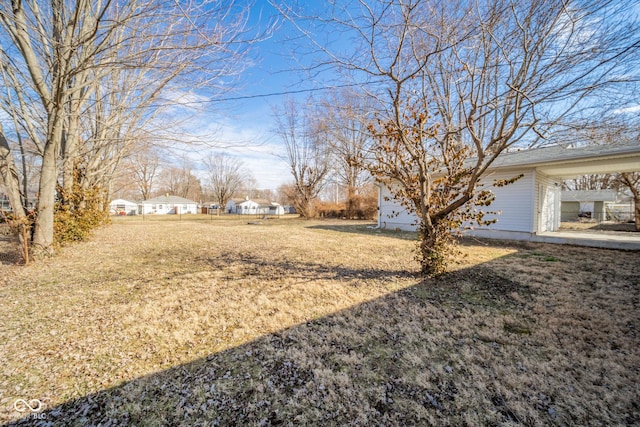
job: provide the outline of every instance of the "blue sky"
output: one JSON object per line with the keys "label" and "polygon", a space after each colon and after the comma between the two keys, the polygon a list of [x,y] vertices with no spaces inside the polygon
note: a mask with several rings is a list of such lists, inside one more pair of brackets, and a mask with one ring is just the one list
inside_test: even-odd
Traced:
{"label": "blue sky", "polygon": [[[256,180],[258,188],[276,190],[280,185],[292,180],[288,164],[283,160],[284,148],[277,137],[273,133],[274,124],[273,107],[282,105],[287,96],[307,97],[310,89],[318,89],[318,82],[305,79],[301,72],[294,70],[301,65],[295,62],[306,59],[299,57],[294,59],[292,38],[297,36],[296,31],[280,18],[276,10],[265,0],[259,0],[252,6],[249,27],[252,31],[264,30],[275,20],[279,19],[279,24],[276,30],[269,38],[254,45],[248,56],[249,65],[233,85],[232,91],[223,95],[221,100],[211,104],[211,111],[198,114],[196,121],[202,129],[195,131],[214,135],[212,143],[212,151],[216,151],[216,146],[224,147],[223,151],[242,160]],[[207,150],[197,150],[188,157],[196,161],[205,154]]]}
{"label": "blue sky", "polygon": [[[249,55],[247,67],[234,86],[234,90],[222,96],[222,100],[211,104],[211,110],[197,119],[204,133],[214,134],[212,145],[226,147],[224,151],[241,159],[256,179],[258,188],[275,189],[280,185],[292,180],[288,164],[283,160],[284,148],[274,132],[273,106],[282,106],[286,96],[305,99],[312,94],[319,99],[324,93],[322,89],[336,82],[328,70],[310,77],[301,71],[313,61],[313,55],[303,54],[300,47],[301,36],[291,23],[284,21],[268,0],[256,0],[251,9],[249,28],[254,31],[263,30],[276,19],[281,23],[271,37],[254,45]],[[323,38],[322,43],[330,42],[344,52],[349,52],[355,49],[338,35],[320,31],[315,37]],[[299,4],[308,9],[315,7],[330,7],[324,2],[300,0]],[[193,158],[201,157],[203,152],[197,151]],[[289,95],[268,95],[289,93]],[[640,10],[639,4],[634,10]]]}
{"label": "blue sky", "polygon": [[[275,190],[282,184],[292,181],[290,167],[284,159],[285,152],[280,140],[273,132],[275,124],[273,108],[283,106],[285,99],[289,97],[303,101],[312,95],[317,98],[322,97],[326,89],[337,83],[329,68],[319,72],[315,68],[312,75],[305,71],[314,60],[314,56],[302,48],[304,41],[299,31],[283,18],[268,0],[255,0],[250,10],[248,28],[251,33],[262,32],[274,22],[278,23],[271,36],[255,44],[248,55],[246,69],[233,84],[230,92],[222,95],[220,100],[210,104],[211,110],[195,119],[205,133],[215,135],[211,145],[225,147],[223,151],[242,160],[256,180],[258,188]],[[339,44],[345,42],[338,36],[321,33],[322,43]],[[305,2],[299,4],[306,12],[316,7],[325,7],[322,2]],[[188,156],[196,161],[204,155],[203,151],[199,150]]]}

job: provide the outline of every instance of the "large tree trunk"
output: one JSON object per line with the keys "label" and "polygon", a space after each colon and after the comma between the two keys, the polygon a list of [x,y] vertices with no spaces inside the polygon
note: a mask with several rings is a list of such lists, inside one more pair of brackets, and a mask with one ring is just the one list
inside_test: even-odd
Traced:
{"label": "large tree trunk", "polygon": [[37,212],[33,240],[34,254],[37,256],[53,254],[54,230],[54,210],[56,191],[57,176],[56,151],[57,144],[48,143],[43,154],[41,173],[39,185],[39,192],[37,204]]}
{"label": "large tree trunk", "polygon": [[622,183],[623,185],[627,186],[633,195],[634,205],[635,227],[636,231],[640,231],[640,176],[636,173],[621,173],[618,178]]}
{"label": "large tree trunk", "polygon": [[347,188],[346,212],[347,219],[353,219],[356,211],[359,209],[359,206],[355,206],[355,200],[354,200],[356,193],[354,186],[350,183],[348,183]]}
{"label": "large tree trunk", "polygon": [[419,247],[418,260],[421,266],[421,273],[426,276],[435,276],[446,272],[447,259],[450,255],[450,235],[448,230],[440,226],[438,222],[428,222],[422,221],[419,228]]}
{"label": "large tree trunk", "polygon": [[20,182],[14,160],[11,154],[10,148],[4,134],[1,123],[0,126],[0,175],[2,178],[2,182],[15,216],[17,218],[27,217],[23,207],[20,192]]}
{"label": "large tree trunk", "polygon": [[28,242],[30,226],[28,218],[25,211],[20,193],[20,181],[14,161],[7,141],[4,135],[2,126],[0,123],[0,175],[6,192],[13,211],[13,221],[17,226],[18,236],[22,250],[22,256],[26,265],[29,261],[29,247]]}
{"label": "large tree trunk", "polygon": [[78,136],[78,125],[77,116],[75,117],[72,113],[69,121],[69,125],[63,139],[62,150],[62,174],[63,202],[68,205],[72,196],[75,182],[74,177],[74,169],[77,158]]}
{"label": "large tree trunk", "polygon": [[304,190],[299,190],[295,197],[294,202],[294,207],[296,211],[302,218],[306,219],[310,219],[315,217],[315,212],[309,195],[304,192]]}

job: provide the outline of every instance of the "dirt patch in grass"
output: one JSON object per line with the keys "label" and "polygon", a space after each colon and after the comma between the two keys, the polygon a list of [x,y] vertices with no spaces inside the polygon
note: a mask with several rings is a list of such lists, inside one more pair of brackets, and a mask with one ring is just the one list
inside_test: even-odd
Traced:
{"label": "dirt patch in grass", "polygon": [[[568,425],[591,424],[627,425],[640,423],[639,391],[640,266],[638,253],[527,243],[505,245],[475,240],[462,246],[463,256],[452,272],[430,281],[419,279],[413,259],[414,242],[411,233],[380,233],[359,222],[314,222],[267,220],[252,226],[241,220],[183,221],[122,221],[100,230],[90,242],[65,248],[59,256],[28,267],[0,266],[0,359],[6,361],[0,368],[0,421],[17,424],[118,425],[407,425]],[[38,399],[48,408],[36,418],[14,410],[15,399]]]}

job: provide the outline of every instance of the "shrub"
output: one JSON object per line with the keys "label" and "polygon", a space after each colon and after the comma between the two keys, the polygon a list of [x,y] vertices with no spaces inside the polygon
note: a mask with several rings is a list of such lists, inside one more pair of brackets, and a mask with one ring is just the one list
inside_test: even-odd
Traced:
{"label": "shrub", "polygon": [[71,195],[64,194],[63,190],[59,187],[59,201],[56,203],[54,213],[54,241],[57,246],[62,246],[70,242],[85,240],[91,234],[92,230],[109,221],[108,213],[105,207],[105,199],[104,192],[98,188],[82,189],[78,184]]}
{"label": "shrub", "polygon": [[321,201],[316,201],[315,205],[318,216],[322,218],[344,218],[346,213],[345,207],[343,203],[337,203]]}
{"label": "shrub", "polygon": [[371,220],[376,219],[378,208],[377,192],[369,192],[369,193],[362,195],[357,194],[350,197],[347,202],[346,216],[350,219]]}

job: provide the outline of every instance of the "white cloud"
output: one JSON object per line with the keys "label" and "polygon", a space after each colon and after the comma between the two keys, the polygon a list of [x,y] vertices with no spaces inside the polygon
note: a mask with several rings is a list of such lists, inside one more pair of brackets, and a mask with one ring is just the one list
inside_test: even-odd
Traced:
{"label": "white cloud", "polygon": [[231,147],[221,150],[241,160],[255,179],[259,188],[268,189],[276,189],[281,185],[291,180],[288,164],[282,158],[283,150],[279,142],[274,136],[267,133],[261,128],[238,127],[241,123],[231,125],[227,125],[221,129],[220,136],[224,144],[230,143]]}
{"label": "white cloud", "polygon": [[201,170],[197,173],[201,179],[205,177],[202,159],[212,152],[224,152],[241,160],[255,179],[259,188],[266,189],[276,189],[281,185],[291,180],[290,168],[282,158],[284,151],[277,137],[271,132],[272,122],[271,116],[272,112],[271,108],[265,100],[252,100],[233,105],[229,103],[224,104],[225,111],[220,111],[222,104],[211,103],[208,98],[196,94],[171,90],[163,97],[173,104],[162,115],[167,122],[176,121],[181,130],[180,137],[186,144],[174,147],[178,155],[189,160],[195,168]]}
{"label": "white cloud", "polygon": [[618,114],[628,114],[633,113],[640,112],[640,105],[634,105],[636,106],[632,106],[614,110],[613,113]]}
{"label": "white cloud", "polygon": [[277,138],[265,129],[265,125],[252,120],[223,118],[213,114],[200,114],[189,119],[193,133],[189,138],[188,142],[181,146],[174,146],[176,153],[180,158],[187,159],[196,170],[198,177],[204,180],[206,176],[203,160],[210,154],[216,152],[222,152],[240,160],[255,179],[258,187],[262,189],[276,189],[281,185],[291,180],[289,168],[285,161],[281,158],[283,150]]}

